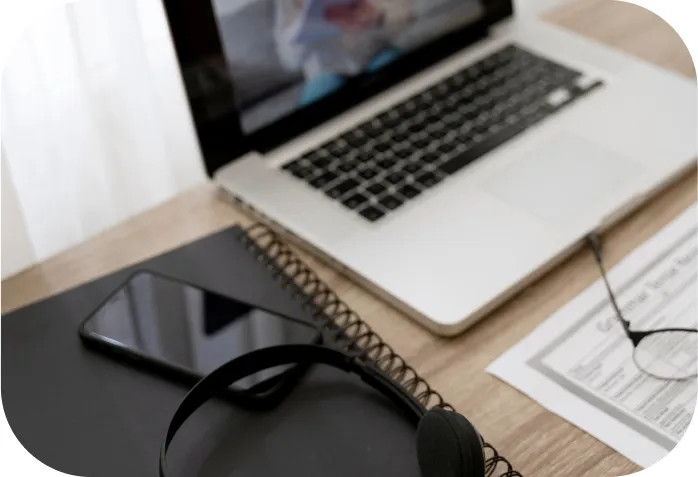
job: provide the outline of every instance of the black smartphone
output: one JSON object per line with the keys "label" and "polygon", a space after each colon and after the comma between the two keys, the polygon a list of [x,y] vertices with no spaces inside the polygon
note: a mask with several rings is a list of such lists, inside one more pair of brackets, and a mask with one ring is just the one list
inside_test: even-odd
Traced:
{"label": "black smartphone", "polygon": [[[100,305],[80,326],[79,332],[84,344],[119,358],[127,359],[131,364],[192,384],[224,363],[251,351],[275,345],[320,343],[321,335],[311,323],[273,313],[258,306],[212,292],[178,280],[148,271],[141,271],[132,276]],[[292,374],[296,365],[265,370],[235,383],[233,389],[250,389],[261,384],[277,382],[285,374]]]}

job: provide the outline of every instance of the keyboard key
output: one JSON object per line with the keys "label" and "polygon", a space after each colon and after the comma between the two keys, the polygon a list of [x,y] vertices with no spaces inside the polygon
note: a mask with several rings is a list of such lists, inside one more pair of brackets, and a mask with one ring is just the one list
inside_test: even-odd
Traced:
{"label": "keyboard key", "polygon": [[466,85],[460,90],[458,104],[469,103],[475,98],[477,91],[476,86],[471,83]]}
{"label": "keyboard key", "polygon": [[360,164],[358,160],[354,159],[345,159],[340,161],[336,168],[336,169],[342,172],[346,173],[351,172],[357,168]]}
{"label": "keyboard key", "polygon": [[554,91],[550,93],[546,99],[547,104],[553,108],[557,108],[563,105],[569,101],[572,97],[570,92],[567,88],[559,88]]}
{"label": "keyboard key", "polygon": [[411,156],[415,152],[412,148],[408,147],[407,148],[403,148],[395,150],[395,155],[401,159],[405,159]]}
{"label": "keyboard key", "polygon": [[311,158],[309,158],[310,163],[316,168],[321,169],[323,169],[327,167],[332,161],[329,157],[316,155]]}
{"label": "keyboard key", "polygon": [[438,151],[443,155],[445,155],[450,153],[455,149],[455,145],[453,143],[447,142],[449,143],[443,143],[438,147]]}
{"label": "keyboard key", "polygon": [[431,112],[433,111],[428,112],[426,117],[425,118],[424,122],[425,126],[425,129],[431,125],[435,123],[440,122],[443,116],[443,112],[440,108],[438,112]]}
{"label": "keyboard key", "polygon": [[539,108],[528,114],[523,115],[523,122],[527,125],[525,126],[530,126],[534,125],[547,117],[552,111],[546,108]]}
{"label": "keyboard key", "polygon": [[442,180],[435,174],[427,171],[423,173],[419,176],[415,178],[415,181],[420,184],[426,188],[430,188]]}
{"label": "keyboard key", "polygon": [[424,130],[425,126],[425,124],[422,120],[422,122],[413,122],[413,123],[409,125],[407,129],[410,133],[415,134],[419,133]]}
{"label": "keyboard key", "polygon": [[433,163],[439,160],[441,156],[437,153],[435,152],[431,152],[422,156],[421,160],[427,163]]}
{"label": "keyboard key", "polygon": [[494,97],[488,93],[479,96],[475,98],[474,102],[475,106],[481,109],[489,109],[492,104],[494,100]]}
{"label": "keyboard key", "polygon": [[449,129],[445,128],[440,128],[442,129],[438,129],[430,131],[429,133],[432,137],[436,139],[440,139],[447,135],[449,131]]}
{"label": "keyboard key", "polygon": [[338,198],[355,189],[359,186],[359,182],[352,178],[348,178],[340,182],[331,188],[326,191],[327,195],[333,198]]}
{"label": "keyboard key", "polygon": [[393,195],[389,195],[382,198],[379,203],[388,210],[395,210],[403,204],[403,200]]}
{"label": "keyboard key", "polygon": [[572,82],[576,78],[581,75],[581,73],[553,63],[549,63],[551,67],[549,71],[549,75],[553,77],[559,84],[566,84]]}
{"label": "keyboard key", "polygon": [[368,151],[364,150],[359,152],[356,157],[356,160],[360,165],[365,164],[369,162],[373,159],[375,155],[373,151]]}
{"label": "keyboard key", "polygon": [[432,92],[435,97],[438,98],[442,98],[446,96],[446,95],[450,93],[450,89],[448,87],[445,83],[441,83],[436,86],[437,87],[432,88]]}
{"label": "keyboard key", "polygon": [[329,152],[324,149],[325,145],[319,147],[315,150],[305,154],[302,158],[308,160],[312,162],[313,159],[319,157],[325,157],[329,156]]}
{"label": "keyboard key", "polygon": [[368,168],[361,170],[358,174],[362,179],[369,180],[375,178],[379,173],[376,169],[372,168]]}
{"label": "keyboard key", "polygon": [[427,95],[431,98],[431,102],[437,101],[442,98],[444,93],[440,93],[439,90],[439,86],[441,86],[441,82],[435,86],[433,86],[424,92],[423,95]]}
{"label": "keyboard key", "polygon": [[580,75],[575,78],[573,83],[576,88],[582,91],[589,91],[594,88],[602,84],[602,82],[596,78],[592,76],[588,75]]}
{"label": "keyboard key", "polygon": [[379,167],[387,170],[393,168],[397,163],[396,159],[386,157],[379,160],[376,163]]}
{"label": "keyboard key", "polygon": [[424,149],[428,147],[431,143],[431,139],[428,137],[424,136],[414,141],[413,145],[419,149]]}
{"label": "keyboard key", "polygon": [[351,209],[355,209],[359,207],[368,202],[369,198],[360,193],[355,193],[342,201],[342,204]]}
{"label": "keyboard key", "polygon": [[297,160],[290,163],[286,164],[283,168],[288,171],[296,177],[300,179],[305,179],[313,175],[316,171],[311,167],[303,166],[301,161]]}
{"label": "keyboard key", "polygon": [[411,199],[417,197],[421,192],[419,189],[411,185],[407,184],[407,185],[402,186],[398,191],[400,194],[408,199]]}
{"label": "keyboard key", "polygon": [[399,171],[395,171],[387,175],[385,178],[386,181],[392,184],[397,184],[401,182],[404,179],[405,175],[404,173]]}
{"label": "keyboard key", "polygon": [[358,148],[365,144],[368,138],[360,129],[356,129],[342,136],[342,139],[352,148]]}
{"label": "keyboard key", "polygon": [[498,134],[490,136],[482,141],[472,145],[470,149],[438,166],[440,171],[448,175],[453,174],[503,143],[511,139],[524,130],[525,126],[520,122],[516,125],[508,127]]}
{"label": "keyboard key", "polygon": [[359,214],[368,220],[374,222],[378,220],[384,216],[385,212],[373,206],[367,206],[360,210]]}
{"label": "keyboard key", "polygon": [[340,157],[346,154],[351,149],[348,143],[342,139],[337,140],[332,142],[327,148],[327,149],[332,155],[336,157]]}
{"label": "keyboard key", "polygon": [[464,123],[459,127],[458,132],[460,137],[470,134],[474,127],[473,123],[468,121]]}
{"label": "keyboard key", "polygon": [[551,93],[557,89],[558,84],[544,77],[538,80],[535,85],[537,91],[543,94]]}
{"label": "keyboard key", "polygon": [[513,125],[520,121],[521,117],[520,115],[516,114],[511,114],[504,118],[504,122],[509,125]]}
{"label": "keyboard key", "polygon": [[409,135],[404,132],[396,132],[392,134],[392,140],[396,143],[401,143],[408,140],[409,139]]}
{"label": "keyboard key", "polygon": [[295,169],[290,172],[296,177],[300,179],[306,179],[312,177],[315,173],[313,169],[307,168],[298,168],[300,169]]}
{"label": "keyboard key", "polygon": [[486,136],[482,134],[476,133],[474,133],[471,137],[469,143],[471,145],[467,146],[470,147],[475,144],[477,144],[485,140]]}
{"label": "keyboard key", "polygon": [[428,89],[420,94],[418,97],[419,101],[422,102],[429,104],[435,99],[432,89]]}
{"label": "keyboard key", "polygon": [[381,125],[376,123],[371,122],[364,125],[361,129],[365,135],[371,138],[376,138],[381,136],[385,132],[385,128]]}
{"label": "keyboard key", "polygon": [[454,94],[450,96],[444,101],[443,105],[443,109],[442,111],[444,116],[449,114],[453,112],[457,109],[459,102],[459,96]]}
{"label": "keyboard key", "polygon": [[489,123],[486,121],[482,121],[484,122],[480,122],[473,125],[471,131],[469,135],[471,136],[478,135],[482,135],[487,132],[489,127]]}
{"label": "keyboard key", "polygon": [[323,188],[338,177],[336,174],[330,171],[327,171],[307,182],[313,187],[318,188]]}
{"label": "keyboard key", "polygon": [[380,115],[376,118],[383,126],[387,128],[391,128],[395,126],[395,125],[399,123],[399,116],[393,112],[393,109],[387,112]]}
{"label": "keyboard key", "polygon": [[491,125],[490,125],[486,132],[489,134],[497,134],[505,127],[501,124],[499,123],[495,123]]}
{"label": "keyboard key", "polygon": [[303,163],[307,162],[302,158],[299,158],[285,164],[282,168],[282,169],[287,170],[291,170],[295,168],[298,168],[303,167]]}
{"label": "keyboard key", "polygon": [[466,75],[461,72],[455,75],[450,78],[449,83],[453,89],[457,89],[461,87],[466,81]]}
{"label": "keyboard key", "polygon": [[453,128],[457,127],[464,122],[466,118],[456,111],[449,114],[443,118],[443,122],[447,125],[447,128],[452,130]]}
{"label": "keyboard key", "polygon": [[405,106],[405,103],[401,103],[394,108],[396,112],[397,112],[401,119],[403,121],[411,115]]}
{"label": "keyboard key", "polygon": [[491,86],[490,78],[484,77],[479,78],[475,83],[476,91],[481,93],[485,91],[487,88]]}
{"label": "keyboard key", "polygon": [[375,196],[377,196],[383,193],[387,188],[384,184],[380,183],[374,183],[367,187],[366,186],[366,190]]}
{"label": "keyboard key", "polygon": [[402,168],[402,170],[408,173],[413,174],[421,170],[421,166],[417,163],[412,162],[405,164]]}
{"label": "keyboard key", "polygon": [[457,112],[466,120],[471,120],[478,116],[478,110],[477,106],[472,103],[468,102],[467,103],[458,105]]}
{"label": "keyboard key", "polygon": [[[501,103],[497,103],[491,110],[493,116],[499,118],[503,116],[506,109],[506,105]],[[525,95],[526,93],[525,91],[521,94]]]}
{"label": "keyboard key", "polygon": [[380,142],[374,146],[374,149],[378,152],[382,153],[387,151],[391,149],[391,144],[387,142]]}
{"label": "keyboard key", "polygon": [[479,126],[485,126],[491,118],[491,115],[489,111],[482,111],[473,121],[473,122],[476,127]]}

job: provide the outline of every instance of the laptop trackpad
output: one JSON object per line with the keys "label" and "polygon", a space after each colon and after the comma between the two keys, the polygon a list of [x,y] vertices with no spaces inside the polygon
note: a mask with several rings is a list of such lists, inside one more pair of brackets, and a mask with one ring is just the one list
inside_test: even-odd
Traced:
{"label": "laptop trackpad", "polygon": [[497,173],[485,184],[485,188],[502,200],[542,219],[556,225],[575,219],[640,173],[643,167],[639,164],[595,143],[570,133],[564,132],[540,145]]}

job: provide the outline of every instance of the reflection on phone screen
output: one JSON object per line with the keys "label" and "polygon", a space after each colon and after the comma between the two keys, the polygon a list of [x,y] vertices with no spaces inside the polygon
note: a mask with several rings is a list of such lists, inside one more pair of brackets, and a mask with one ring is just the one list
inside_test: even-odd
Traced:
{"label": "reflection on phone screen", "polygon": [[[200,376],[207,374],[227,361],[254,350],[275,345],[309,343],[316,337],[316,329],[309,324],[270,313],[249,304],[150,273],[138,273],[106,302],[85,325],[85,331],[115,346],[124,347],[143,356],[188,370]],[[287,368],[279,367],[260,372],[237,383],[236,386],[246,388],[274,376]]]}

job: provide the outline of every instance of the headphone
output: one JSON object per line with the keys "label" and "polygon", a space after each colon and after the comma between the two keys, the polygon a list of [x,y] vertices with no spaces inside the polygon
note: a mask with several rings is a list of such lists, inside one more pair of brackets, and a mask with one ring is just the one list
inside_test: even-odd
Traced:
{"label": "headphone", "polygon": [[463,415],[439,407],[428,410],[410,393],[371,363],[345,352],[320,345],[304,344],[300,345],[283,345],[256,350],[227,362],[199,381],[188,393],[180,404],[170,423],[160,452],[159,463],[159,477],[167,477],[167,451],[176,433],[188,418],[205,403],[239,380],[272,367],[293,364],[305,365],[322,364],[357,375],[366,383],[391,401],[401,410],[412,424],[417,427],[417,457],[422,477],[485,477],[485,456],[483,440],[473,425]]}

